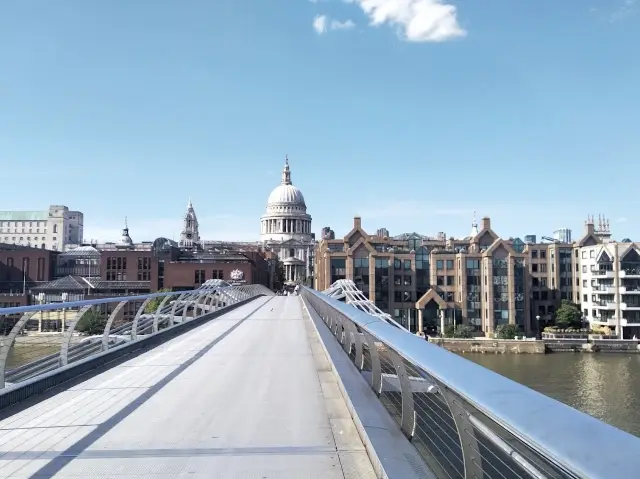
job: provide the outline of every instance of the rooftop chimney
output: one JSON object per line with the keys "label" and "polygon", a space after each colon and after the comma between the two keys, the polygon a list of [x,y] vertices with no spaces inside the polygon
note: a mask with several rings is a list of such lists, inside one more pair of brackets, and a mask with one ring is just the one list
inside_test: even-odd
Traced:
{"label": "rooftop chimney", "polygon": [[481,220],[481,230],[491,229],[491,222],[489,217],[483,217]]}
{"label": "rooftop chimney", "polygon": [[585,222],[585,234],[592,234],[596,231],[595,230],[594,220],[592,216],[588,216],[586,221]]}
{"label": "rooftop chimney", "polygon": [[354,219],[354,228],[361,228],[361,218],[359,216],[355,216]]}

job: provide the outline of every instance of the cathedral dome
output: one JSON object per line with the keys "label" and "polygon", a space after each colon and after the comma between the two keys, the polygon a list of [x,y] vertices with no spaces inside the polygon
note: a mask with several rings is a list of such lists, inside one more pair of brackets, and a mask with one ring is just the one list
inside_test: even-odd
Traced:
{"label": "cathedral dome", "polygon": [[268,201],[268,206],[280,205],[295,206],[306,206],[304,197],[300,189],[290,184],[281,184],[274,189],[269,196]]}
{"label": "cathedral dome", "polygon": [[268,201],[267,208],[278,206],[306,208],[305,200],[301,190],[293,185],[291,181],[291,173],[287,157],[283,170],[281,184],[274,189],[269,196]]}

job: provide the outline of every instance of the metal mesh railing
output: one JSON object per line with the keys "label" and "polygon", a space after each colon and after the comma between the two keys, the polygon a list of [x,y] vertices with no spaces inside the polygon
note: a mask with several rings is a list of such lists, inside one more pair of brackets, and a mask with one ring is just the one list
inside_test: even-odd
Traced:
{"label": "metal mesh railing", "polygon": [[220,280],[209,280],[196,290],[180,292],[156,293],[147,295],[111,298],[0,309],[0,390],[9,385],[24,381],[118,346],[156,333],[167,328],[256,296],[273,294],[268,288],[258,285],[232,286]]}
{"label": "metal mesh railing", "polygon": [[[615,428],[525,387],[374,317],[310,289],[303,287],[301,294],[306,304],[315,311],[331,331],[404,433],[437,477],[454,479],[467,478],[507,479],[518,478],[635,478],[640,467],[640,439]],[[624,451],[624,459],[614,460],[619,451]]]}

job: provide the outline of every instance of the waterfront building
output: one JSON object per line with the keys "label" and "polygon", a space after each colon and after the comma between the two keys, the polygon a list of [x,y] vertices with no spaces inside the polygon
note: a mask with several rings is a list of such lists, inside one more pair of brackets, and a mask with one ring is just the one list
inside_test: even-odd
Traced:
{"label": "waterfront building", "polygon": [[581,306],[584,318],[593,326],[609,327],[619,338],[628,339],[640,336],[640,244],[627,239],[620,241],[612,241],[608,221],[600,219],[596,230],[593,217],[585,223],[585,235],[575,246],[579,264],[579,285],[580,291],[577,303]]}
{"label": "waterfront building", "polygon": [[286,157],[281,182],[269,195],[265,214],[261,219],[260,240],[266,250],[274,252],[283,264],[285,271],[285,281],[302,282],[313,277],[314,269],[315,236],[312,232],[312,218],[307,212],[307,208],[304,197],[300,189],[293,185],[288,159]]}
{"label": "waterfront building", "polygon": [[352,230],[340,239],[322,239],[318,245],[316,257],[316,289],[323,290],[339,279],[351,279],[365,295],[379,307],[411,330],[433,332],[439,327],[439,314],[444,314],[447,323],[467,324],[479,333],[492,333],[500,324],[516,324],[523,333],[531,334],[531,326],[527,274],[527,255],[524,251],[524,243],[519,240],[503,240],[492,230],[490,218],[483,218],[479,226],[474,217],[470,235],[462,239],[448,238],[443,232],[432,238],[414,232],[392,237],[370,235],[362,229],[361,218],[355,216]]}
{"label": "waterfront building", "polygon": [[28,246],[57,251],[63,251],[70,245],[77,245],[83,243],[83,213],[79,211],[73,211],[63,205],[51,205],[48,210],[34,211],[0,211],[0,243]]}

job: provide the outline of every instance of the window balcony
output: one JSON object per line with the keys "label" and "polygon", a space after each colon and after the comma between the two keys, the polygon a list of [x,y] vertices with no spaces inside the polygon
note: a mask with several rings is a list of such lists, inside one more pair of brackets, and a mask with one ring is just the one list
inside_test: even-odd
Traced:
{"label": "window balcony", "polygon": [[619,290],[621,295],[622,294],[629,294],[640,295],[640,286],[620,286]]}
{"label": "window balcony", "polygon": [[622,278],[640,278],[640,268],[625,268],[619,272],[619,276]]}
{"label": "window balcony", "polygon": [[615,275],[614,271],[608,270],[596,270],[592,271],[592,276],[599,278],[613,278],[616,276]]}

